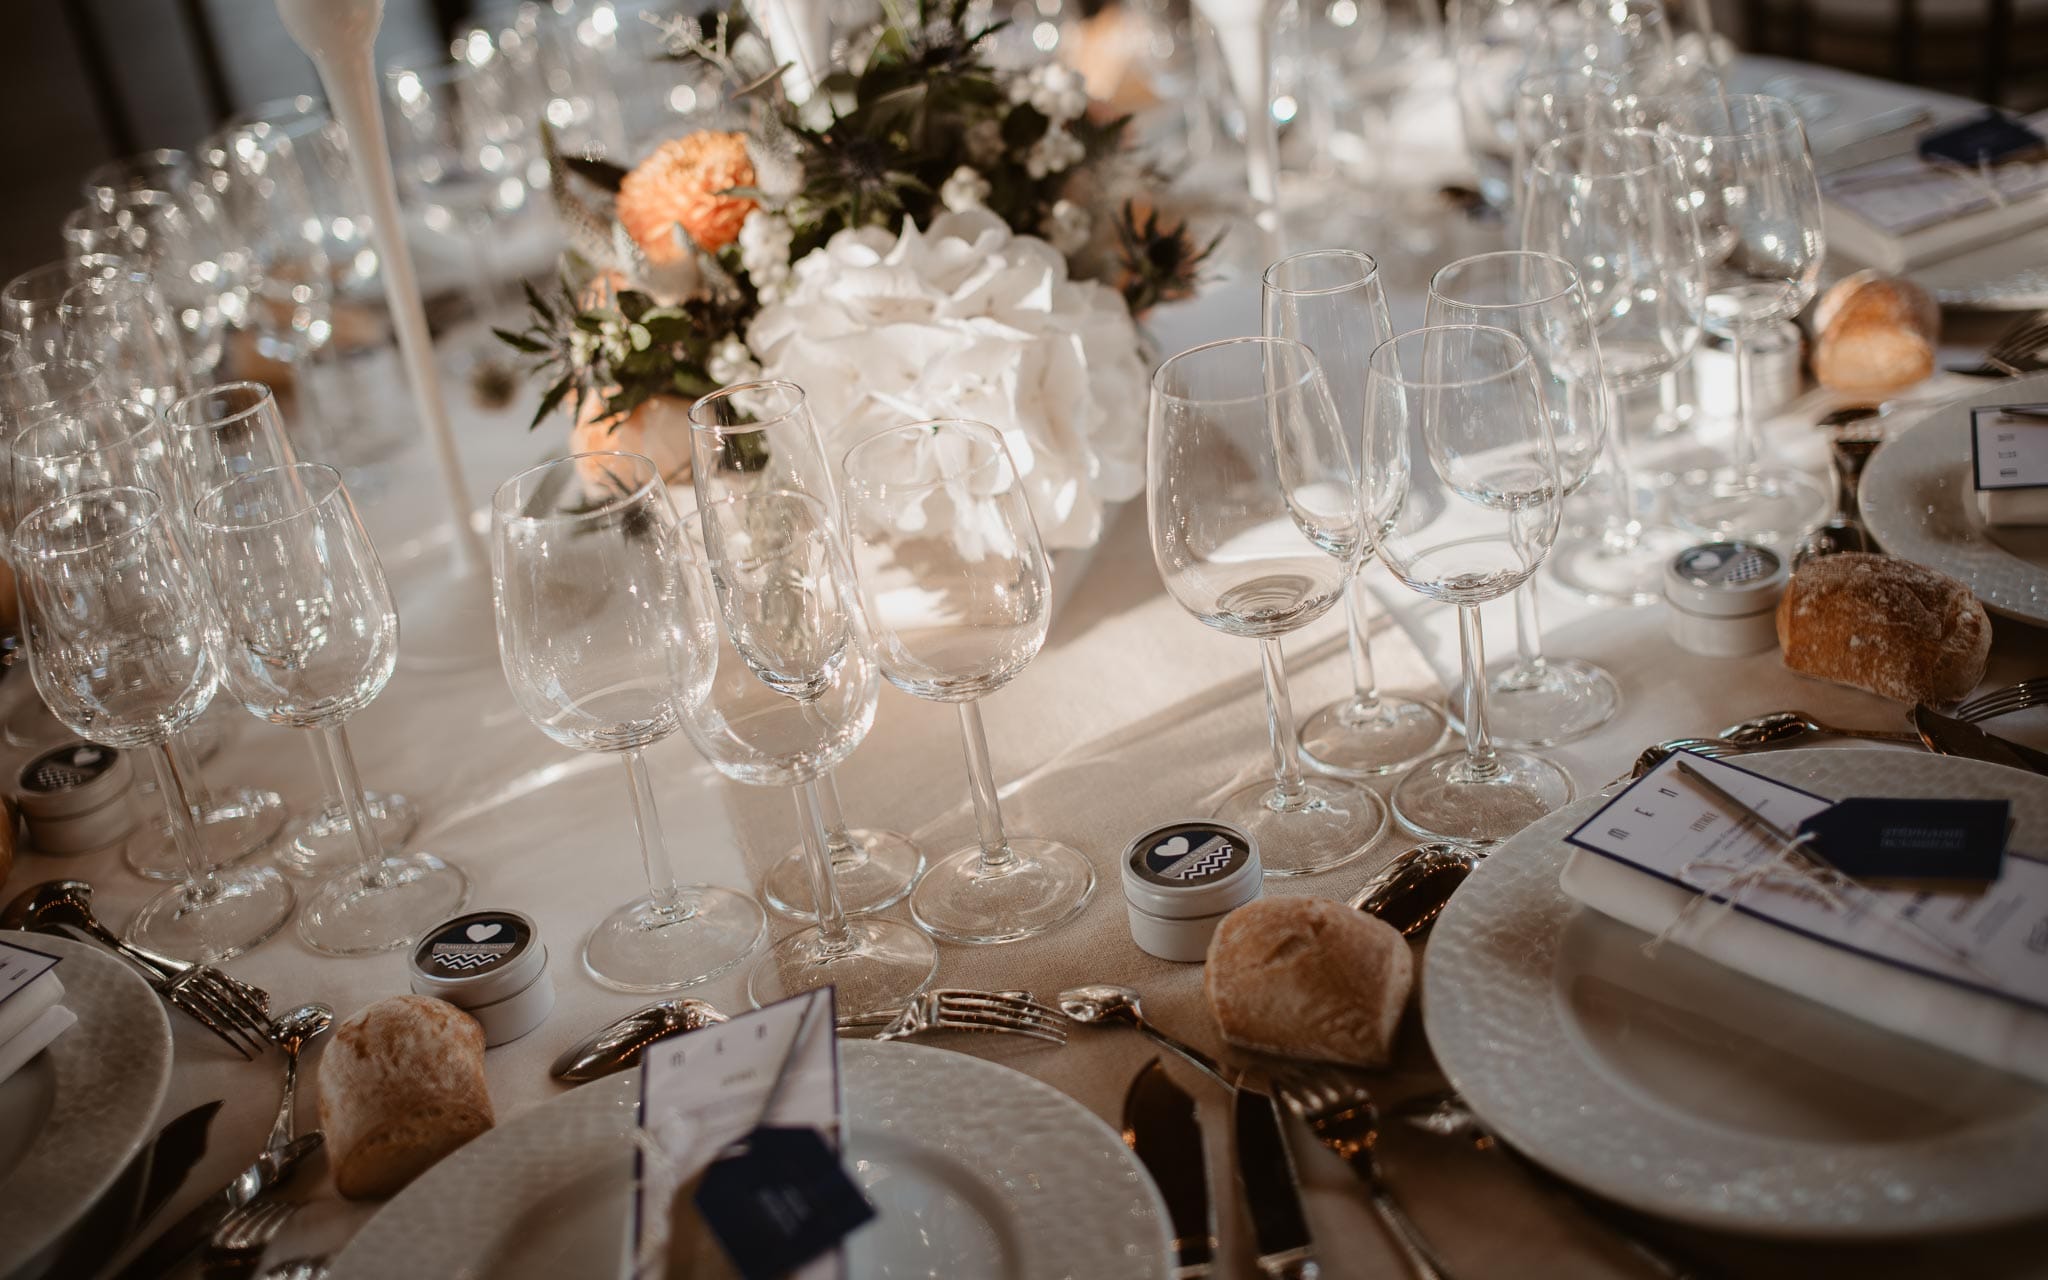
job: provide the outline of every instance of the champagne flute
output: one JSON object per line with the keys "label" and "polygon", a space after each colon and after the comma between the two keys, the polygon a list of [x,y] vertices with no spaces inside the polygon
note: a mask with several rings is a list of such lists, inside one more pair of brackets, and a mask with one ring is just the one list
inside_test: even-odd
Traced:
{"label": "champagne flute", "polygon": [[882,430],[858,443],[844,456],[842,510],[861,599],[874,633],[880,669],[892,684],[916,697],[954,704],[959,712],[979,841],[933,863],[910,894],[911,913],[921,927],[940,938],[967,943],[1007,943],[1053,930],[1078,917],[1094,890],[1094,867],[1082,853],[1053,839],[1010,834],[1005,830],[978,701],[1016,678],[1038,653],[1046,637],[1051,586],[1048,562],[1019,475],[997,431],[984,423],[940,419]]}
{"label": "champagne flute", "polygon": [[[1286,257],[1268,267],[1262,278],[1265,335],[1299,341],[1316,354],[1342,427],[1351,437],[1354,454],[1362,449],[1366,402],[1366,368],[1372,351],[1393,334],[1377,263],[1369,254],[1348,250],[1314,250]],[[1347,634],[1352,673],[1353,694],[1315,712],[1299,729],[1302,757],[1319,769],[1345,777],[1361,777],[1397,771],[1432,751],[1448,730],[1444,713],[1434,706],[1416,699],[1380,693],[1370,652],[1369,592],[1361,575],[1368,558],[1361,556],[1359,569],[1345,586]]]}
{"label": "champagne flute", "polygon": [[1303,775],[1280,638],[1320,618],[1336,604],[1370,543],[1354,457],[1319,363],[1307,347],[1289,338],[1237,338],[1193,348],[1170,358],[1154,373],[1150,399],[1147,504],[1154,558],[1168,590],[1182,607],[1212,629],[1261,641],[1274,777],[1241,788],[1225,798],[1215,815],[1255,837],[1266,875],[1296,875],[1323,871],[1361,858],[1387,828],[1387,809],[1369,789],[1344,777]]}
{"label": "champagne flute", "polygon": [[[1566,771],[1543,756],[1497,747],[1489,733],[1480,605],[1518,588],[1535,574],[1556,535],[1564,492],[1550,418],[1545,408],[1536,361],[1515,334],[1493,326],[1449,325],[1410,331],[1381,346],[1371,357],[1371,402],[1364,475],[1369,509],[1387,512],[1378,547],[1382,560],[1409,589],[1459,607],[1466,746],[1416,765],[1394,788],[1391,803],[1403,827],[1422,838],[1480,845],[1494,843],[1569,802],[1573,791]],[[1411,457],[1411,432],[1419,432],[1423,457]]]}
{"label": "champagne flute", "polygon": [[[823,504],[838,527],[838,488],[803,390],[789,381],[737,383],[697,399],[690,408],[692,480],[700,506],[739,494],[781,489],[804,494]],[[849,913],[877,911],[906,897],[924,868],[923,853],[906,834],[881,828],[847,828],[834,778],[828,771],[815,781],[841,907]],[[760,891],[770,908],[795,918],[815,919],[809,855],[801,843],[766,869]]]}
{"label": "champagne flute", "polygon": [[[622,991],[659,991],[691,986],[731,969],[750,952],[764,931],[765,917],[750,897],[721,887],[677,884],[642,751],[679,730],[691,656],[679,620],[685,606],[685,551],[665,488],[651,460],[630,453],[585,453],[542,464],[505,481],[492,500],[492,550],[499,644],[507,682],[526,716],[552,740],[576,750],[614,753],[623,761],[649,893],[611,912],[589,935],[582,952],[585,969],[602,984]],[[593,500],[576,477],[597,472],[611,477],[609,490]]]}
{"label": "champagne flute", "polygon": [[273,934],[293,912],[294,891],[274,867],[253,866],[230,870],[211,867],[193,819],[185,775],[169,742],[202,713],[216,690],[218,669],[207,645],[218,620],[168,514],[168,504],[150,490],[116,486],[60,498],[26,514],[13,531],[12,552],[35,682],[53,713],[78,736],[123,750],[148,750],[183,864],[184,880],[148,901],[127,928],[127,937],[138,945],[197,963],[213,963],[248,950]]}
{"label": "champagne flute", "polygon": [[223,623],[213,640],[228,687],[250,712],[267,721],[320,732],[327,738],[338,791],[348,806],[359,853],[359,865],[320,882],[299,914],[299,935],[313,950],[332,955],[362,955],[399,948],[460,908],[469,895],[468,879],[461,871],[430,853],[387,854],[377,839],[344,724],[380,694],[396,666],[398,626],[383,572],[338,472],[322,464],[299,463],[242,474],[198,500],[192,520]]}

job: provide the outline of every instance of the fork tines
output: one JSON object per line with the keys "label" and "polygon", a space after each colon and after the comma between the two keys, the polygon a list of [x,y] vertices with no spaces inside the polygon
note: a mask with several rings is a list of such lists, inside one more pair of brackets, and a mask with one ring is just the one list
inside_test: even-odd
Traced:
{"label": "fork tines", "polygon": [[224,1264],[230,1266],[245,1263],[252,1267],[292,1215],[300,1208],[299,1203],[259,1198],[234,1210],[222,1220],[209,1240],[209,1259],[217,1265]]}
{"label": "fork tines", "polygon": [[2048,677],[2036,677],[2021,681],[2011,686],[1969,699],[1956,708],[1955,714],[1957,718],[1972,722],[2030,708],[2048,702]]}
{"label": "fork tines", "polygon": [[262,1053],[269,1043],[266,995],[209,966],[196,966],[165,981],[159,990],[165,999],[212,1031],[247,1059]]}
{"label": "fork tines", "polygon": [[899,1018],[881,1033],[881,1038],[896,1038],[927,1030],[955,1030],[1017,1034],[1057,1044],[1066,1043],[1069,1018],[1060,1010],[1041,1004],[1024,992],[990,992],[960,989],[936,989],[917,996]]}

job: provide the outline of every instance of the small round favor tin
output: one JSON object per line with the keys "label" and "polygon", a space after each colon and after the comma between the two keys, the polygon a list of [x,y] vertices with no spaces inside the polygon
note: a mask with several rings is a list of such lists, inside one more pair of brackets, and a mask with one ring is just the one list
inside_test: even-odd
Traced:
{"label": "small round favor tin", "polygon": [[75,740],[42,753],[22,766],[16,777],[15,798],[27,826],[30,843],[42,854],[73,855],[111,846],[128,836],[138,821],[128,798],[133,776],[130,761],[122,751],[92,743]]}
{"label": "small round favor tin", "polygon": [[1770,548],[1741,542],[1710,542],[1682,550],[1666,567],[1664,589],[1669,608],[1666,617],[1668,633],[1677,644],[1691,652],[1712,657],[1742,656],[1769,650],[1777,645],[1775,613],[1790,576],[1782,558]]}
{"label": "small round favor tin", "polygon": [[487,1048],[516,1039],[539,1026],[553,1008],[555,994],[546,970],[547,953],[533,920],[521,913],[503,908],[463,913],[432,928],[415,945],[409,957],[412,993],[444,1000],[473,1015],[483,1027]]}
{"label": "small round favor tin", "polygon": [[1261,895],[1263,878],[1256,841],[1246,832],[1212,819],[1170,823],[1145,832],[1131,842],[1122,861],[1121,876],[1133,939],[1145,952],[1171,961],[1196,962],[1204,960],[1211,937],[1225,915]]}

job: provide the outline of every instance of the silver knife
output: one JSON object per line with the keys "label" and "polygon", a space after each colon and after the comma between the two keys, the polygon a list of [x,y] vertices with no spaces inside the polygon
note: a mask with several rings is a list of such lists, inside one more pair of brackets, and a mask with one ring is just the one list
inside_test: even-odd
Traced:
{"label": "silver knife", "polygon": [[209,1125],[223,1104],[218,1100],[195,1107],[166,1123],[153,1141],[136,1154],[115,1183],[68,1237],[62,1251],[46,1273],[53,1276],[92,1276],[101,1271],[157,1212],[204,1155]]}
{"label": "silver knife", "polygon": [[209,1196],[153,1240],[140,1254],[116,1275],[115,1280],[152,1280],[167,1274],[199,1248],[232,1212],[288,1180],[306,1155],[320,1147],[324,1135],[317,1131],[299,1137],[279,1150],[267,1150],[223,1188]]}
{"label": "silver knife", "polygon": [[1970,723],[1939,713],[1922,704],[1914,709],[1914,723],[1924,743],[1929,749],[1941,754],[1965,757],[2048,775],[2048,753],[1989,733]]}
{"label": "silver knife", "polygon": [[1174,1236],[1174,1280],[1196,1280],[1210,1275],[1214,1264],[1217,1240],[1210,1209],[1202,1135],[1194,1099],[1168,1077],[1157,1057],[1135,1077],[1127,1092],[1123,1115],[1123,1138],[1144,1163],[1166,1202]]}
{"label": "silver knife", "polygon": [[1237,1179],[1252,1223],[1260,1272],[1271,1280],[1316,1280],[1320,1270],[1314,1256],[1312,1237],[1305,1217],[1294,1167],[1274,1099],[1253,1089],[1240,1088],[1233,1099]]}

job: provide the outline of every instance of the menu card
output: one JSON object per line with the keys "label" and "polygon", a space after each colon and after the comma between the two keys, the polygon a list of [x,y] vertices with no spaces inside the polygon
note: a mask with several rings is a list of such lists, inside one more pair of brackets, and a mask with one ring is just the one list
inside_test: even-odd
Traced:
{"label": "menu card", "polygon": [[0,942],[0,1007],[55,967],[59,961],[58,957],[5,942]]}
{"label": "menu card", "polygon": [[2009,409],[2024,409],[2036,412],[2048,411],[2048,405],[2031,405],[1972,409],[1971,418],[1974,487],[1980,491],[2025,488],[2048,488],[2048,418],[2014,416]]}

